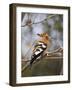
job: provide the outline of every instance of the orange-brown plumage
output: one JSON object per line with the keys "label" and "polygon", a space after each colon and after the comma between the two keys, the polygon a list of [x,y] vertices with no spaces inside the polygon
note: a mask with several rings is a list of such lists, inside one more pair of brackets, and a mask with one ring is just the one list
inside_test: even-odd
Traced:
{"label": "orange-brown plumage", "polygon": [[41,34],[37,34],[40,38],[37,42],[34,47],[32,56],[31,57],[30,65],[32,65],[33,62],[40,58],[42,57],[40,56],[42,56],[46,53],[48,44],[50,40],[50,38],[47,33],[43,33]]}
{"label": "orange-brown plumage", "polygon": [[41,41],[47,44],[49,43],[51,39],[47,33],[41,33],[43,34],[38,34],[36,35],[40,36],[40,40],[38,41]]}

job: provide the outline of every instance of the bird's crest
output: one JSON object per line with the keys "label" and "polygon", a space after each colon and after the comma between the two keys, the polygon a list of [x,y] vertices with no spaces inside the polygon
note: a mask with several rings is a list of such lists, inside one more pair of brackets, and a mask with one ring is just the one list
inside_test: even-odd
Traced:
{"label": "bird's crest", "polygon": [[42,34],[37,34],[40,38],[41,36],[41,42],[42,40],[45,44],[46,43],[50,42],[50,38],[51,39],[48,34],[49,33],[40,33]]}
{"label": "bird's crest", "polygon": [[49,34],[45,33],[38,34],[40,33],[36,34],[41,37],[43,37],[47,36],[48,38],[48,35]]}

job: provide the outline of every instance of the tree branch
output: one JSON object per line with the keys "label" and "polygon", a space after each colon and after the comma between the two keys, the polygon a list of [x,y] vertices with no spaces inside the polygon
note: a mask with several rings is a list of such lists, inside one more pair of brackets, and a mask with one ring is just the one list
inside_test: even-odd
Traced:
{"label": "tree branch", "polygon": [[[51,52],[48,52],[43,56],[39,59],[34,62],[33,64],[37,63],[35,62],[42,60],[40,59],[52,60],[52,59],[55,60],[62,60],[63,58],[63,48],[59,48]],[[25,65],[22,69],[22,73],[23,71],[24,70],[30,66],[30,60],[24,60],[23,58],[22,63],[25,62],[27,63]]]}
{"label": "tree branch", "polygon": [[52,15],[50,16],[49,17],[44,19],[44,20],[37,22],[29,23],[22,26],[20,27],[24,27],[28,25],[38,24],[48,20],[49,19],[57,15]]}

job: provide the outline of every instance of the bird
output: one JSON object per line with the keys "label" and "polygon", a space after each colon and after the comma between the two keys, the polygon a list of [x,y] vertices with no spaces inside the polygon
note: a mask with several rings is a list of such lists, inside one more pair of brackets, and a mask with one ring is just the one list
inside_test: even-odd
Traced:
{"label": "bird", "polygon": [[41,38],[38,40],[37,41],[32,52],[30,63],[30,67],[32,67],[33,62],[38,60],[39,59],[44,55],[46,54],[48,48],[48,44],[51,40],[50,35],[49,37],[48,33],[43,33],[39,34],[40,33],[36,34]]}

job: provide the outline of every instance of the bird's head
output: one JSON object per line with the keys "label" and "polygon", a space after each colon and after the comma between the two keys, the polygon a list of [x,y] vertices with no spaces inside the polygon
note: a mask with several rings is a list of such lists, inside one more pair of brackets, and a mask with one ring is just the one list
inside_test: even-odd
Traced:
{"label": "bird's head", "polygon": [[40,39],[46,43],[51,42],[51,37],[46,33],[42,33],[40,34],[36,34],[40,37],[42,38]]}

